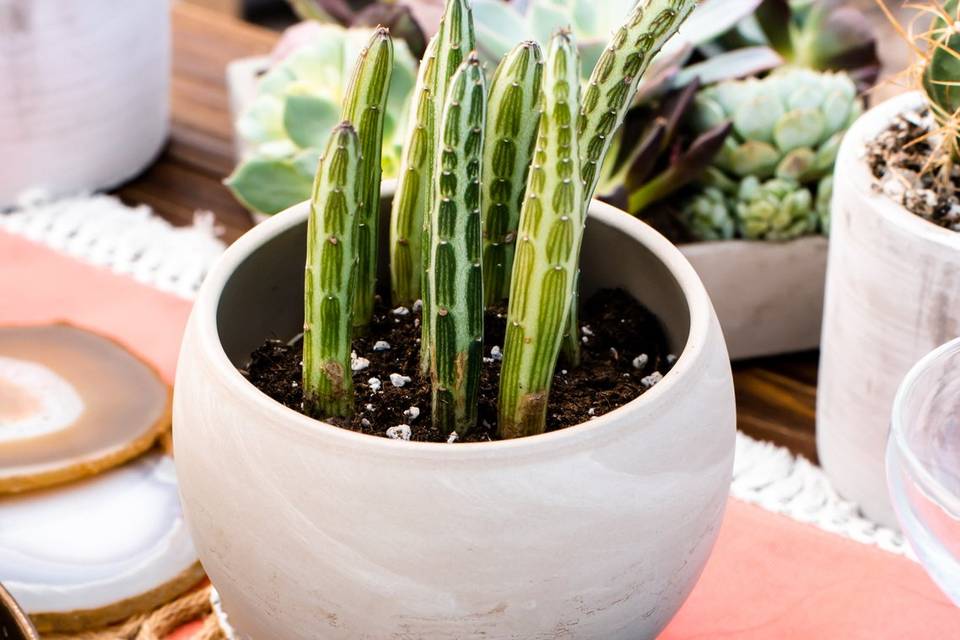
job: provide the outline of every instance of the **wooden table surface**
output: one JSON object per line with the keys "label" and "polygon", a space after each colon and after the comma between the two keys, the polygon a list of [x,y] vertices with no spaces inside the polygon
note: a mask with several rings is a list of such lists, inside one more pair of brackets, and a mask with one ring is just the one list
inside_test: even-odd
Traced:
{"label": "wooden table surface", "polygon": [[[224,238],[231,242],[252,225],[249,215],[220,182],[234,167],[232,134],[225,77],[225,65],[235,58],[268,53],[279,36],[275,33],[193,5],[176,3],[174,10],[174,49],[172,95],[172,126],[170,143],[158,161],[141,176],[117,191],[127,203],[144,203],[175,224],[188,224],[197,210],[213,210],[224,230]],[[814,431],[817,353],[809,352],[739,363],[734,366],[739,428],[749,435],[778,443],[812,460],[816,459]]]}

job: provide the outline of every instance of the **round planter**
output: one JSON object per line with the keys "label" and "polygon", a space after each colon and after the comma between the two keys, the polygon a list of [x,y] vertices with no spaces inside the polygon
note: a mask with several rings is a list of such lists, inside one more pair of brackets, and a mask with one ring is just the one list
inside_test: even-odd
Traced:
{"label": "round planter", "polygon": [[893,401],[899,383],[914,363],[929,351],[960,333],[960,235],[920,218],[873,188],[874,180],[864,159],[865,146],[900,113],[924,103],[920,94],[912,93],[891,99],[863,114],[846,135],[836,164],[817,403],[817,442],[820,461],[839,493],[858,503],[870,519],[893,528],[897,526],[887,491],[884,470],[884,455]]}
{"label": "round planter", "polygon": [[271,218],[237,241],[208,275],[194,308],[183,343],[175,388],[174,439],[183,506],[199,555],[240,637],[289,639],[426,638],[433,640],[547,638],[626,640],[654,637],[669,621],[692,589],[714,544],[727,498],[734,450],[735,411],[731,371],[719,325],[706,292],[692,268],[672,245],[646,225],[608,206],[593,203],[582,252],[584,294],[602,286],[623,286],[661,318],[679,360],[662,381],[640,398],[590,422],[556,432],[509,441],[454,445],[396,441],[336,428],[283,407],[250,385],[236,369],[265,337],[293,335],[302,324],[302,291],[307,205],[303,203]]}
{"label": "round planter", "polygon": [[168,131],[170,56],[170,21],[168,0],[121,2],[114,0],[87,0],[67,3],[60,0],[10,0],[0,4],[0,146],[0,155],[8,159],[0,176],[0,208],[11,206],[23,191],[37,187],[55,194],[103,189],[117,185],[141,172],[159,152]]}

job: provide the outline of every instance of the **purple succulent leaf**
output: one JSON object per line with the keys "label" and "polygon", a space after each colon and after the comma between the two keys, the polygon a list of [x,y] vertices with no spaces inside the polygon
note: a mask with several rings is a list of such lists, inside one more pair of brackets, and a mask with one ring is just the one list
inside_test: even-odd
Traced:
{"label": "purple succulent leaf", "polygon": [[790,32],[790,26],[793,14],[788,0],[764,0],[755,11],[756,19],[768,42],[772,48],[785,58],[793,58],[793,44]]}
{"label": "purple succulent leaf", "polygon": [[701,86],[700,79],[696,77],[670,94],[663,101],[656,115],[665,120],[666,126],[665,134],[661,146],[661,152],[665,150],[675,139],[678,129]]}
{"label": "purple succulent leaf", "polygon": [[660,157],[668,143],[666,139],[668,124],[665,118],[657,117],[652,122],[636,147],[631,151],[623,165],[625,172],[622,182],[627,185],[628,190],[630,184],[642,184],[653,171]]}

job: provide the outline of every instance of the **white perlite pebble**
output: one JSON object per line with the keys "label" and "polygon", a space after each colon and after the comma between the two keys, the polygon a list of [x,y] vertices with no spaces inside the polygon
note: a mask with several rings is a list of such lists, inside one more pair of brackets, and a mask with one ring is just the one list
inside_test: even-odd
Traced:
{"label": "white perlite pebble", "polygon": [[660,381],[663,377],[661,373],[656,371],[651,374],[641,379],[641,383],[644,387],[648,389],[650,388]]}
{"label": "white perlite pebble", "polygon": [[419,408],[415,406],[411,406],[411,407],[403,412],[403,415],[412,421],[419,417],[420,412]]}
{"label": "white perlite pebble", "polygon": [[589,336],[594,336],[594,334],[591,329],[587,326],[583,326],[581,330],[584,335]]}
{"label": "white perlite pebble", "polygon": [[595,415],[595,409],[592,407],[588,409],[588,415],[592,416]]}
{"label": "white perlite pebble", "polygon": [[674,354],[668,354],[666,357],[666,363],[670,365],[674,364],[677,360],[677,356]]}
{"label": "white perlite pebble", "polygon": [[502,360],[503,355],[500,347],[495,345],[490,349],[490,357],[494,360],[498,360],[496,361]]}
{"label": "white perlite pebble", "polygon": [[367,382],[371,389],[375,392],[379,391],[382,385],[381,380],[376,377],[370,377]]}
{"label": "white perlite pebble", "polygon": [[378,340],[373,346],[373,350],[378,352],[388,350],[392,347],[388,342],[382,340]]}
{"label": "white perlite pebble", "polygon": [[401,306],[392,310],[392,314],[400,316],[404,316],[409,315],[410,311],[406,306]]}
{"label": "white perlite pebble", "polygon": [[392,439],[409,440],[412,434],[411,427],[405,424],[401,424],[396,426],[388,428],[386,432],[387,437]]}
{"label": "white perlite pebble", "polygon": [[587,339],[589,338],[585,335],[581,337],[582,342],[585,344],[587,344],[589,339]]}
{"label": "white perlite pebble", "polygon": [[422,310],[423,304],[422,300],[418,299],[413,303],[412,308],[414,312]]}
{"label": "white perlite pebble", "polygon": [[447,443],[453,443],[457,441],[458,439],[458,434],[455,430],[449,434],[447,441]]}
{"label": "white perlite pebble", "polygon": [[369,411],[373,411],[374,410],[374,406],[372,403],[369,403],[365,404],[365,409]]}
{"label": "white perlite pebble", "polygon": [[637,369],[641,369],[645,367],[648,363],[649,359],[648,355],[644,353],[639,355],[632,360],[632,366]]}
{"label": "white perlite pebble", "polygon": [[368,419],[364,418],[362,418],[361,421],[361,425],[365,427],[369,427],[371,424],[371,423]]}
{"label": "white perlite pebble", "polygon": [[351,360],[351,370],[355,372],[360,371],[369,367],[370,363],[368,359],[361,357],[357,357],[352,359]]}
{"label": "white perlite pebble", "polygon": [[392,385],[399,388],[405,386],[405,384],[411,381],[410,377],[395,373],[391,373],[389,377]]}

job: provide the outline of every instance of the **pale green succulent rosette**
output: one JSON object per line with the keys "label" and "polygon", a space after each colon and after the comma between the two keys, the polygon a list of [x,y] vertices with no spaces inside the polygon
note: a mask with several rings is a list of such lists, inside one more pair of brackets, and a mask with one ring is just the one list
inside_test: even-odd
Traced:
{"label": "pale green succulent rosette", "polygon": [[762,182],[754,176],[749,176],[740,183],[735,210],[741,235],[747,239],[781,241],[793,239],[817,232],[818,218],[811,192],[789,178],[775,178]]}
{"label": "pale green succulent rosette", "polygon": [[705,131],[729,118],[733,124],[733,130],[714,162],[717,167],[739,178],[754,176],[760,179],[784,178],[803,183],[815,182],[831,172],[843,134],[863,110],[852,80],[843,72],[820,72],[798,68],[784,68],[764,78],[723,82],[705,89],[695,99],[692,118],[694,129]]}
{"label": "pale green succulent rosette", "polygon": [[716,187],[705,187],[702,192],[695,195],[686,202],[683,208],[683,222],[696,239],[707,241],[732,239],[736,235],[737,226],[729,198],[722,190]]}
{"label": "pale green succulent rosette", "polygon": [[831,218],[830,215],[830,205],[833,193],[833,174],[823,177],[818,184],[815,202],[815,207],[819,220],[821,232],[825,235],[829,235]]}
{"label": "pale green succulent rosette", "polygon": [[[322,25],[315,40],[291,53],[263,76],[258,83],[257,95],[236,121],[236,130],[248,149],[243,160],[226,182],[236,197],[248,208],[257,212],[272,214],[309,198],[321,148],[325,146],[331,130],[341,119],[340,107],[349,84],[354,65],[362,50],[369,42],[374,29],[347,29],[334,25]],[[403,41],[396,40],[387,111],[385,115],[382,155],[383,178],[395,177],[399,169],[403,134],[404,114],[416,79],[416,63]]]}

